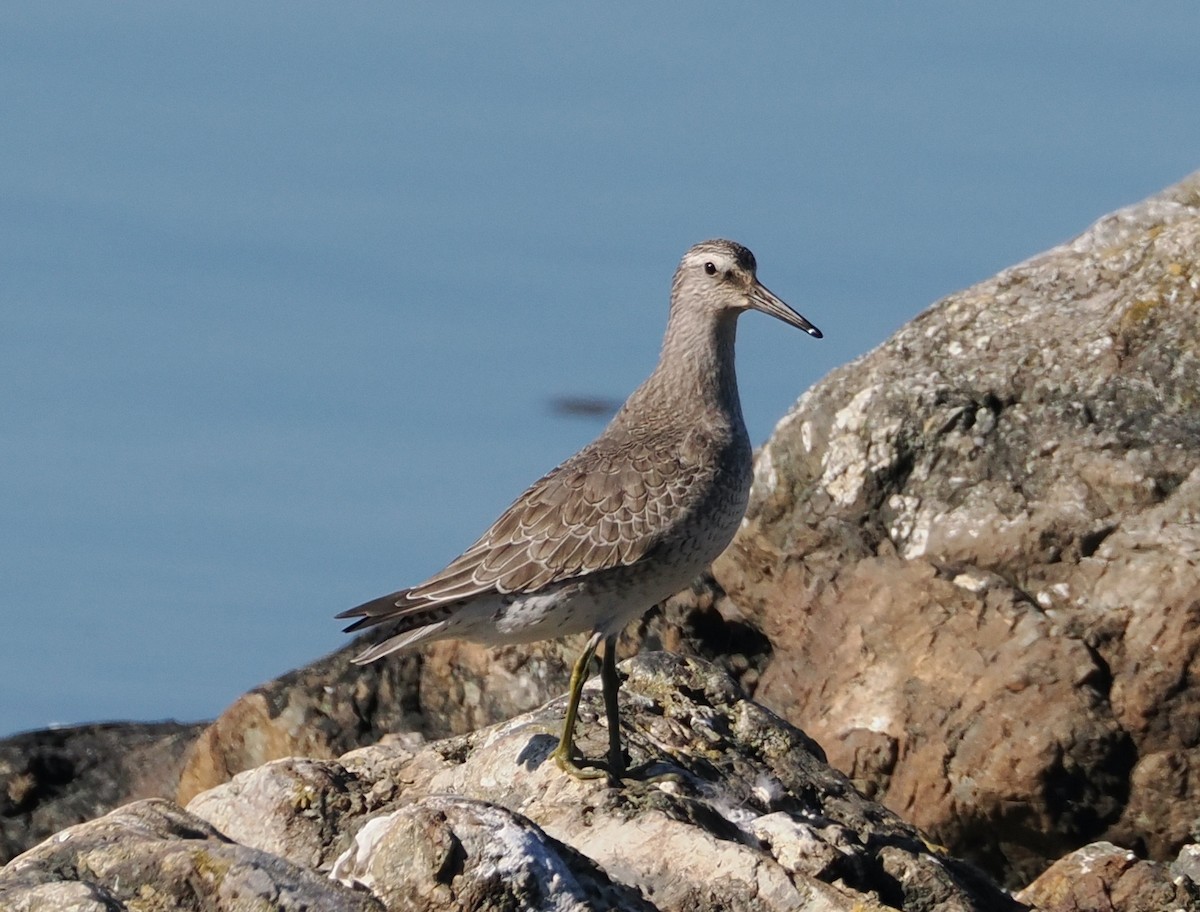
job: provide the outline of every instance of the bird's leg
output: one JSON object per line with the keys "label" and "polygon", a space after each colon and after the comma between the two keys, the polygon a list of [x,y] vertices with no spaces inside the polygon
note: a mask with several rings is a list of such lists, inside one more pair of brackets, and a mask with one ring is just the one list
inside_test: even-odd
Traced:
{"label": "bird's leg", "polygon": [[625,773],[625,757],[621,742],[618,691],[621,684],[621,677],[616,666],[616,649],[617,637],[613,635],[605,639],[601,671],[602,686],[609,734],[609,773],[612,778],[619,780]]}
{"label": "bird's leg", "polygon": [[602,637],[602,633],[596,632],[589,640],[583,652],[574,665],[570,681],[568,703],[562,732],[558,745],[551,755],[562,770],[575,778],[584,779],[598,778],[607,774],[602,769],[585,769],[577,765],[573,757],[574,733],[583,686],[592,660]]}

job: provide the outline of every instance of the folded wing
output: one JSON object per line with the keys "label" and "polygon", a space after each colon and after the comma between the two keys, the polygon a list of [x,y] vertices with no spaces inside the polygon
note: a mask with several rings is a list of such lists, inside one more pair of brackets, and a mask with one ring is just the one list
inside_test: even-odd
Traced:
{"label": "folded wing", "polygon": [[358,630],[401,617],[428,613],[432,621],[440,614],[434,609],[485,594],[519,594],[539,590],[551,584],[638,562],[646,558],[680,520],[679,506],[688,490],[700,480],[701,469],[664,447],[627,445],[619,449],[603,447],[603,438],[537,481],[500,516],[478,541],[436,575],[418,585],[360,605],[337,616],[358,618],[346,631]]}

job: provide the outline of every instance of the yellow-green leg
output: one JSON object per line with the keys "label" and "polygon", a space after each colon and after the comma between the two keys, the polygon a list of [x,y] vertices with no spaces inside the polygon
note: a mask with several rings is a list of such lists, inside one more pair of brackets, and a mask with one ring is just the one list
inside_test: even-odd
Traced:
{"label": "yellow-green leg", "polygon": [[593,768],[583,768],[577,765],[573,757],[574,749],[574,733],[583,686],[592,660],[603,635],[596,632],[589,640],[583,652],[574,665],[570,681],[568,703],[563,728],[558,745],[551,755],[559,767],[568,774],[576,778],[585,779],[599,778],[606,775],[605,770]]}

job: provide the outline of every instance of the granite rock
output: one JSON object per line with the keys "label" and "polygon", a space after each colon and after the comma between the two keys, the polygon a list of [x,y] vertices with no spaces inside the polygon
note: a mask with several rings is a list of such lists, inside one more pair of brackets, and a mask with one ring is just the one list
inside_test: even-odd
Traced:
{"label": "granite rock", "polygon": [[231,842],[204,821],[163,799],[147,799],[125,805],[95,820],[70,827],[0,868],[0,909],[16,912],[72,909],[81,912],[148,912],[154,910],[193,912],[299,912],[316,909],[344,912],[381,912],[382,906],[366,892],[351,890],[316,873],[259,850]]}
{"label": "granite rock", "polygon": [[[707,663],[663,653],[644,653],[621,666],[628,678],[622,692],[623,732],[633,762],[648,778],[611,789],[603,780],[578,781],[563,774],[549,758],[563,710],[563,699],[498,725],[432,743],[397,736],[332,760],[280,759],[193,798],[187,809],[241,844],[325,871],[347,885],[369,890],[389,908],[539,908],[699,910],[865,909],[1014,910],[1022,907],[971,867],[931,847],[917,830],[856,792],[846,778],[822,763],[820,749],[801,732],[750,700],[727,673]],[[588,756],[602,755],[607,742],[597,681],[585,689],[579,746]]]}
{"label": "granite rock", "polygon": [[[150,909],[260,910],[319,909],[608,910],[866,912],[876,909],[1003,912],[1025,908],[974,868],[931,846],[918,830],[855,791],[847,779],[824,763],[820,748],[796,728],[752,701],[726,672],[704,661],[652,651],[621,665],[623,737],[638,775],[619,786],[566,776],[550,758],[566,698],[500,724],[430,743],[413,733],[388,736],[336,759],[275,760],[194,797],[186,810],[163,799],[138,801],[52,837],[0,869],[0,908],[22,910],[50,907],[135,912]],[[600,690],[595,679],[584,690],[578,746],[588,757],[602,754],[608,742]]]}

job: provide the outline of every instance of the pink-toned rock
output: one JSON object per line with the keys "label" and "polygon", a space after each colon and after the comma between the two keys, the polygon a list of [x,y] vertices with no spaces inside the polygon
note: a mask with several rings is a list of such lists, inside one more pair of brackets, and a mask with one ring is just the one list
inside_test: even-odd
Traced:
{"label": "pink-toned rock", "polygon": [[1040,912],[1193,912],[1200,909],[1200,887],[1187,877],[1176,874],[1166,865],[1139,859],[1131,852],[1106,841],[1086,846],[1057,861],[1017,896],[1020,900],[1033,906]]}

